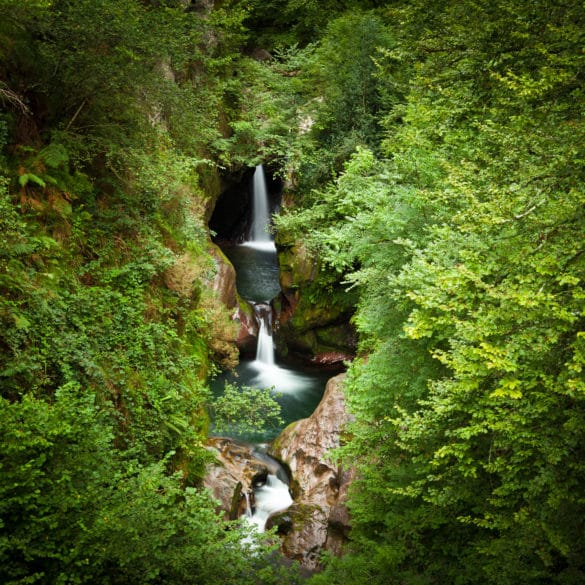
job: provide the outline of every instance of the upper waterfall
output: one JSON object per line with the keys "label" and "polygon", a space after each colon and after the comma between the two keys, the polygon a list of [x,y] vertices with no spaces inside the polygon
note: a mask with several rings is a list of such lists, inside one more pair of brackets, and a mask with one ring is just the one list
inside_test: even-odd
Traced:
{"label": "upper waterfall", "polygon": [[253,178],[253,183],[252,228],[250,234],[250,241],[255,242],[270,242],[272,239],[269,232],[270,216],[269,209],[268,194],[264,170],[262,165],[258,165],[255,170]]}
{"label": "upper waterfall", "polygon": [[270,209],[267,185],[263,165],[258,165],[255,170],[253,178],[252,207],[252,211],[251,226],[249,234],[249,238],[245,245],[247,245],[262,249],[274,250],[274,244],[273,239],[270,233]]}

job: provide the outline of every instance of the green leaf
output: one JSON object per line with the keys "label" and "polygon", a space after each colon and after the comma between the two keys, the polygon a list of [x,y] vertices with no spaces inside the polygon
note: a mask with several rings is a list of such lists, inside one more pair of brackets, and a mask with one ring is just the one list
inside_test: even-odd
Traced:
{"label": "green leaf", "polygon": [[21,187],[25,187],[30,181],[44,188],[46,187],[46,183],[43,179],[36,175],[32,173],[25,173],[20,175],[18,181]]}

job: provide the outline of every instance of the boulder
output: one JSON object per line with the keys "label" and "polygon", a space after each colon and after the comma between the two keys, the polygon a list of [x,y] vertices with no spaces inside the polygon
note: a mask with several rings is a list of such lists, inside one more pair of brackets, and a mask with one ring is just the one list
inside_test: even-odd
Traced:
{"label": "boulder", "polygon": [[237,306],[236,277],[236,273],[232,264],[217,245],[209,243],[210,253],[214,261],[215,267],[214,275],[211,284],[218,297],[226,307],[230,309]]}
{"label": "boulder", "polygon": [[251,305],[239,296],[236,286],[236,273],[233,265],[217,244],[210,244],[210,252],[215,262],[215,270],[213,280],[209,283],[225,307],[232,310],[232,319],[240,325],[234,340],[242,355],[247,355],[255,351],[258,332],[258,325],[254,316],[254,311]]}
{"label": "boulder", "polygon": [[269,473],[274,475],[278,473],[279,465],[274,461],[257,450],[254,446],[227,437],[209,437],[207,445],[207,449],[215,455],[217,461],[207,466],[203,484],[218,502],[218,509],[222,511],[227,519],[235,519],[245,513],[246,507],[246,495],[249,500],[253,495],[253,486],[255,481],[264,480]]}
{"label": "boulder", "polygon": [[343,382],[346,374],[341,374],[330,379],[320,404],[310,417],[291,424],[276,438],[268,453],[289,465],[293,481],[293,490],[295,494],[295,502],[282,517],[277,515],[271,522],[282,535],[282,550],[287,557],[298,560],[303,567],[310,569],[318,569],[320,555],[324,550],[339,555],[350,529],[350,519],[346,504],[348,488],[354,476],[354,470],[344,470],[328,458],[329,450],[339,447],[344,427],[351,420],[344,407]]}
{"label": "boulder", "polygon": [[318,354],[342,353],[348,356],[354,356],[356,345],[356,333],[350,321],[354,310],[355,297],[342,290],[341,284],[322,272],[318,261],[303,242],[288,240],[286,234],[279,233],[276,240],[279,260],[281,293],[274,301],[275,315],[275,343],[278,354],[283,357],[292,357],[310,364]]}
{"label": "boulder", "polygon": [[236,344],[240,352],[240,356],[245,357],[250,357],[254,356],[256,349],[259,328],[254,313],[252,306],[247,302],[238,296],[238,305],[235,310],[232,318],[239,323],[239,329],[236,341]]}

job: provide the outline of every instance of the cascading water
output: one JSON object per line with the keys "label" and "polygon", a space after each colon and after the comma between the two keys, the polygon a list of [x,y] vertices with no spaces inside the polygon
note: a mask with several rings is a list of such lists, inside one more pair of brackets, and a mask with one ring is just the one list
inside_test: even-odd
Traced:
{"label": "cascading water", "polygon": [[259,328],[256,356],[256,361],[269,367],[274,365],[274,346],[272,334],[272,310],[269,304],[258,303],[254,305],[256,321],[258,322]]}
{"label": "cascading water", "polygon": [[258,165],[255,170],[253,180],[252,228],[250,234],[250,242],[258,244],[269,244],[273,243],[272,238],[269,232],[270,216],[268,194],[264,170],[262,165]]}
{"label": "cascading water", "polygon": [[295,394],[305,389],[310,382],[308,377],[289,369],[278,366],[275,362],[275,355],[272,328],[272,309],[268,303],[256,303],[254,306],[255,316],[259,329],[256,354],[255,360],[249,365],[255,372],[255,376],[251,379],[252,385],[261,388],[273,388],[280,393]]}
{"label": "cascading water", "polygon": [[247,521],[261,533],[265,530],[266,523],[269,517],[274,514],[286,510],[293,502],[287,484],[275,475],[269,474],[262,485],[255,487],[254,492],[254,499],[255,505],[253,511],[249,503],[249,497],[246,501],[249,507],[246,512]]}
{"label": "cascading water", "polygon": [[266,445],[260,445],[252,451],[255,459],[265,462],[267,471],[265,474],[260,474],[253,479],[253,493],[246,491],[243,495],[245,502],[245,513],[244,518],[248,524],[260,532],[264,531],[268,519],[274,514],[286,510],[293,502],[289,488],[289,477],[283,465],[265,453]]}
{"label": "cascading water", "polygon": [[[270,206],[264,171],[261,165],[255,169],[253,184],[253,212],[248,242],[224,250],[236,268],[238,293],[253,306],[259,330],[255,360],[242,360],[236,370],[237,376],[227,375],[223,378],[242,386],[252,386],[258,388],[272,388],[281,407],[285,424],[310,415],[322,395],[328,375],[324,373],[308,375],[276,364],[273,338],[271,301],[280,293],[278,263],[275,245],[269,229],[270,221]],[[269,516],[287,508],[292,504],[286,475],[280,476],[269,474],[263,484],[254,487],[254,506],[247,501],[247,519],[262,532]],[[262,435],[242,436],[247,440],[271,440],[279,431],[275,429]]]}
{"label": "cascading water", "polygon": [[[309,416],[321,398],[329,373],[322,371],[293,369],[280,366],[275,357],[273,338],[271,302],[280,292],[278,263],[276,249],[268,227],[270,219],[269,193],[263,168],[260,164],[255,170],[252,182],[252,215],[248,224],[255,227],[249,230],[250,240],[242,244],[228,247],[224,250],[236,269],[238,294],[253,306],[259,331],[255,358],[251,360],[242,359],[236,370],[237,376],[228,374],[217,380],[217,388],[221,391],[223,381],[227,380],[238,385],[260,388],[274,388],[276,400],[280,403],[285,424]],[[277,428],[253,436],[254,440],[268,441],[278,433]],[[252,436],[244,435],[240,437],[250,440]]]}
{"label": "cascading water", "polygon": [[[253,386],[264,388],[272,387],[281,393],[295,393],[307,387],[307,377],[275,364],[272,324],[272,309],[269,303],[279,290],[269,286],[265,289],[271,296],[260,301],[256,298],[248,299],[252,302],[259,331],[257,344],[256,359],[249,365],[255,374],[250,381]],[[269,232],[269,211],[268,192],[263,168],[260,164],[255,170],[253,182],[253,192],[252,239],[244,245],[254,248],[257,252],[255,259],[260,267],[271,263],[277,266],[276,250],[273,239]],[[259,276],[264,275],[260,271]]]}

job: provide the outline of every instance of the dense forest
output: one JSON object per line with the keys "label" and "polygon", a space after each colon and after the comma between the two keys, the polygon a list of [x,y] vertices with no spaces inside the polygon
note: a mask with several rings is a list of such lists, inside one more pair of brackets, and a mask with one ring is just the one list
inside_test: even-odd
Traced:
{"label": "dense forest", "polygon": [[0,0],[0,582],[7,584],[294,584],[302,578],[274,555],[274,545],[246,540],[238,524],[223,521],[201,483],[210,454],[205,448],[214,406],[209,377],[238,360],[230,314],[210,289],[214,267],[207,224],[225,178],[267,161],[287,188],[286,204],[276,220],[277,240],[303,241],[319,266],[322,296],[351,295],[359,354],[348,367],[345,397],[354,419],[333,457],[358,471],[350,496],[352,527],[348,550],[308,580],[316,585],[577,584],[585,582],[585,128],[585,6],[577,0],[343,0]]}

